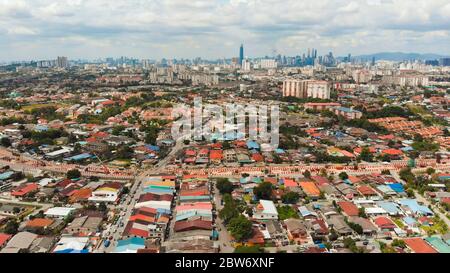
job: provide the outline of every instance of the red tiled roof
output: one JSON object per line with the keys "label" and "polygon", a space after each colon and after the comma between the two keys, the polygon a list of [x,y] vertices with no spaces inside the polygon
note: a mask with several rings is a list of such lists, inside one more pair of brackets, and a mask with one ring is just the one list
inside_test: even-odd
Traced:
{"label": "red tiled roof", "polygon": [[383,217],[374,218],[374,222],[379,228],[384,229],[392,229],[396,228],[396,226],[392,220],[386,217],[381,216]]}
{"label": "red tiled roof", "polygon": [[212,225],[211,221],[197,220],[193,220],[195,221],[179,221],[175,223],[174,230],[177,232],[185,231],[190,230],[199,230],[197,229],[206,230],[210,230],[212,229]]}
{"label": "red tiled roof", "polygon": [[137,213],[143,214],[149,216],[158,214],[157,213],[157,209],[148,207],[141,207],[137,209],[136,212]]}
{"label": "red tiled roof", "polygon": [[313,176],[312,178],[316,183],[316,184],[320,186],[325,184],[329,184],[329,180],[325,177],[319,176]]}
{"label": "red tiled roof", "polygon": [[256,161],[257,162],[262,162],[264,160],[263,156],[259,153],[255,153],[253,154],[252,155],[252,160]]}
{"label": "red tiled roof", "polygon": [[222,150],[211,150],[210,153],[210,159],[213,160],[222,160],[223,156],[223,154]]}
{"label": "red tiled roof", "polygon": [[357,207],[354,203],[347,201],[341,201],[339,202],[338,203],[339,207],[344,211],[344,213],[348,215],[349,216],[357,216],[359,215],[359,211]]}
{"label": "red tiled roof", "polygon": [[144,230],[133,228],[132,228],[128,231],[128,235],[132,235],[145,238],[149,237],[149,232]]}
{"label": "red tiled roof", "polygon": [[26,226],[29,227],[42,228],[50,226],[54,221],[54,220],[42,218],[36,218],[32,220],[31,220],[26,223]]}
{"label": "red tiled roof", "polygon": [[0,247],[4,245],[12,236],[12,235],[1,233],[0,234]]}
{"label": "red tiled roof", "polygon": [[20,186],[13,191],[12,190],[11,195],[16,196],[23,196],[27,194],[37,190],[38,189],[38,185],[35,183],[31,183],[24,185]]}
{"label": "red tiled roof", "polygon": [[377,194],[374,189],[369,186],[365,185],[361,185],[363,186],[357,187],[357,191],[361,193],[361,194],[366,196],[369,195],[377,195]]}
{"label": "red tiled roof", "polygon": [[436,253],[438,252],[425,242],[426,241],[421,238],[408,238],[404,239],[404,241],[409,248],[416,253]]}
{"label": "red tiled roof", "polygon": [[298,183],[296,182],[292,179],[284,179],[284,186],[287,187],[298,187]]}
{"label": "red tiled roof", "polygon": [[147,216],[142,214],[135,214],[137,215],[132,215],[129,220],[130,221],[134,221],[139,220],[149,223],[153,223],[155,221],[154,217]]}
{"label": "red tiled roof", "polygon": [[151,193],[146,193],[142,195],[141,195],[138,202],[140,203],[150,201],[172,201],[173,197],[173,195],[168,194],[164,194],[160,195]]}
{"label": "red tiled roof", "polygon": [[386,149],[382,151],[383,154],[392,155],[401,155],[404,153],[400,150],[396,149]]}

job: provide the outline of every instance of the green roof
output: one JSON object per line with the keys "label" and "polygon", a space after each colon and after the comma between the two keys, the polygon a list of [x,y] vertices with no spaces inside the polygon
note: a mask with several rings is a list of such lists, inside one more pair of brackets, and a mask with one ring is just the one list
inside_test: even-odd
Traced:
{"label": "green roof", "polygon": [[449,245],[439,237],[429,237],[424,239],[430,244],[440,253],[450,253],[450,245]]}

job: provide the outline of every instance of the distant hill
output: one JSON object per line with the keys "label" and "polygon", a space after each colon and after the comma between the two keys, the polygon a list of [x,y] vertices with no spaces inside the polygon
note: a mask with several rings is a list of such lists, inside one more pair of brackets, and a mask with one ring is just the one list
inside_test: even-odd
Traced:
{"label": "distant hill", "polygon": [[439,59],[447,56],[429,53],[429,54],[412,53],[394,52],[382,52],[380,53],[370,54],[366,55],[352,56],[352,58],[371,61],[374,56],[376,60],[400,61],[411,60],[430,60]]}

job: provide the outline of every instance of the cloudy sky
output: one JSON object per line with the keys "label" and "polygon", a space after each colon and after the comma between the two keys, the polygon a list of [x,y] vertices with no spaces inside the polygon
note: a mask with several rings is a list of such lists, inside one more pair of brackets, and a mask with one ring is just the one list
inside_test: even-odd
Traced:
{"label": "cloudy sky", "polygon": [[305,52],[308,47],[316,47],[321,54],[333,51],[335,55],[360,54],[391,51],[450,54],[450,0],[113,0],[0,0],[0,61],[40,59],[53,59],[58,55],[64,55],[72,59],[125,56],[144,58],[192,58],[198,56],[206,58],[220,58],[237,56],[240,43],[244,43],[246,57],[272,55],[274,51],[287,55],[296,55]]}

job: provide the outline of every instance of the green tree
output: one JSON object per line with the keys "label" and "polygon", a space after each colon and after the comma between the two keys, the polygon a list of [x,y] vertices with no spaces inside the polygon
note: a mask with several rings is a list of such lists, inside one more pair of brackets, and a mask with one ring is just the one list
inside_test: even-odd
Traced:
{"label": "green tree", "polygon": [[341,180],[345,180],[348,179],[348,174],[345,172],[341,172],[340,174],[339,172],[339,177]]}
{"label": "green tree", "polygon": [[406,249],[406,243],[402,240],[398,239],[394,239],[392,243],[391,244],[392,247],[399,247],[404,249],[405,247]]}
{"label": "green tree", "polygon": [[263,249],[261,247],[257,246],[237,246],[239,247],[235,248],[234,253],[263,253]]}
{"label": "green tree", "polygon": [[0,143],[3,147],[9,147],[11,146],[11,142],[10,138],[6,137],[2,137],[4,138],[1,138]]}
{"label": "green tree", "polygon": [[99,205],[98,209],[101,211],[106,212],[107,211],[107,207],[105,203],[103,202],[102,201]]}
{"label": "green tree", "polygon": [[233,237],[238,241],[242,241],[252,236],[252,222],[242,215],[238,215],[240,216],[234,218],[230,220],[229,224],[227,226],[228,230]]}
{"label": "green tree", "polygon": [[69,179],[76,179],[81,177],[81,172],[77,169],[72,169],[67,172],[66,177]]}
{"label": "green tree", "polygon": [[368,147],[363,147],[361,151],[360,156],[361,160],[368,162],[372,162],[373,160],[373,156]]}
{"label": "green tree", "polygon": [[296,210],[290,206],[286,206],[281,206],[277,207],[278,217],[279,215],[280,220],[284,220],[292,218],[298,219],[299,217],[299,216]]}
{"label": "green tree", "polygon": [[8,234],[16,234],[18,230],[19,226],[19,223],[14,219],[12,219],[8,221],[4,228],[4,232]]}
{"label": "green tree", "polygon": [[219,178],[217,181],[216,186],[219,191],[221,194],[230,193],[233,191],[233,184],[228,180],[230,179],[224,178]]}
{"label": "green tree", "polygon": [[362,226],[356,223],[350,222],[348,222],[348,225],[357,233],[361,235],[363,234],[363,230]]}
{"label": "green tree", "polygon": [[365,212],[365,208],[363,207],[362,207],[358,209],[358,216],[363,218],[367,218],[367,216]]}
{"label": "green tree", "polygon": [[281,198],[283,203],[289,204],[293,204],[297,203],[300,197],[300,195],[296,192],[291,192],[291,191],[284,194],[283,194]]}
{"label": "green tree", "polygon": [[121,133],[125,128],[125,126],[121,125],[117,125],[119,126],[115,126],[112,130],[112,134],[117,136],[118,135],[122,134]]}
{"label": "green tree", "polygon": [[405,181],[409,184],[412,184],[414,182],[415,178],[414,174],[411,172],[411,168],[405,168],[401,170],[400,169],[399,175],[401,179]]}
{"label": "green tree", "polygon": [[307,170],[303,173],[304,177],[305,177],[309,179],[311,178],[311,172],[308,170]]}
{"label": "green tree", "polygon": [[430,167],[428,169],[427,167],[426,173],[429,175],[431,175],[435,173],[435,169],[434,169]]}
{"label": "green tree", "polygon": [[272,194],[273,186],[271,183],[267,182],[262,182],[264,183],[260,183],[257,187],[256,186],[253,190],[254,195],[259,199],[270,200],[272,199]]}

